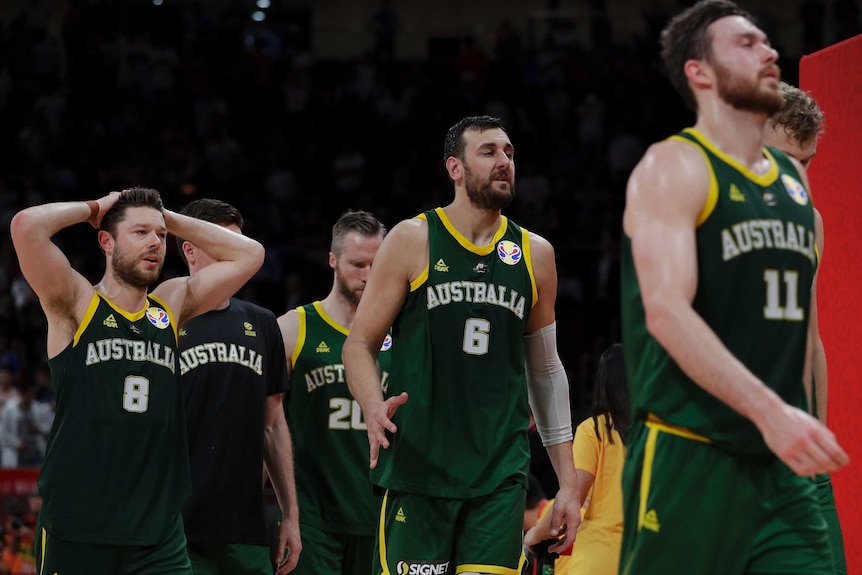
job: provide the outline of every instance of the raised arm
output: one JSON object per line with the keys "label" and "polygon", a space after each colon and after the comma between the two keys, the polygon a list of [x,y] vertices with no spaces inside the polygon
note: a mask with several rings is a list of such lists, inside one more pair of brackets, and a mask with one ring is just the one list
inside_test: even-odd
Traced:
{"label": "raised arm", "polygon": [[529,234],[537,293],[537,301],[529,315],[525,345],[528,391],[531,406],[542,441],[548,453],[560,486],[550,518],[550,532],[552,536],[566,534],[560,541],[550,548],[552,552],[567,549],[574,541],[580,521],[580,502],[572,449],[572,430],[568,379],[558,354],[556,340],[555,303],[557,288],[557,277],[554,251],[550,243],[536,234]]}
{"label": "raised arm", "polygon": [[428,243],[427,224],[423,221],[415,219],[399,223],[384,239],[376,255],[370,275],[349,334],[342,349],[342,355],[349,389],[359,403],[366,420],[370,451],[370,468],[376,467],[379,447],[389,448],[386,431],[393,433],[398,430],[391,419],[398,407],[408,401],[406,392],[384,401],[380,383],[381,378],[377,358],[382,342],[406,299],[412,280],[418,277],[427,263]]}
{"label": "raised arm", "polygon": [[624,228],[631,241],[635,267],[642,294],[648,330],[695,383],[750,420],[758,427],[770,449],[799,475],[807,475],[835,469],[846,463],[847,457],[835,440],[834,435],[803,411],[788,405],[730,353],[717,336],[692,307],[698,281],[695,232],[697,219],[705,203],[709,186],[709,176],[705,162],[697,150],[683,143],[664,142],[652,146],[633,172],[628,184]]}
{"label": "raised arm", "polygon": [[237,292],[257,271],[263,263],[264,247],[256,241],[218,225],[165,210],[164,215],[168,232],[195,244],[217,261],[200,270],[193,275],[170,279],[160,285],[152,292],[168,303],[177,315],[179,324],[214,308]]}
{"label": "raised arm", "polygon": [[113,205],[120,196],[119,192],[114,192],[95,201],[85,202],[61,202],[29,207],[16,214],[12,220],[10,230],[22,274],[39,299],[48,321],[48,356],[53,357],[68,345],[86,311],[93,293],[93,286],[79,273],[73,269],[68,259],[51,239],[56,233],[69,226],[88,221],[98,227],[102,215]]}

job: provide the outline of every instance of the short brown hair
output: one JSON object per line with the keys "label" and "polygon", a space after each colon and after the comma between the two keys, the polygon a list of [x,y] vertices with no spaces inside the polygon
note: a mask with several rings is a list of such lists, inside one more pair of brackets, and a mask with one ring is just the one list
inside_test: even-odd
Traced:
{"label": "short brown hair", "polygon": [[127,208],[140,207],[149,207],[157,210],[163,213],[164,207],[159,193],[156,189],[140,187],[133,187],[125,190],[113,206],[103,215],[100,225],[100,229],[108,232],[112,237],[116,237],[116,229],[119,223],[124,220],[125,215]]}
{"label": "short brown hair", "polygon": [[824,123],[824,114],[817,103],[810,94],[785,82],[781,82],[780,90],[784,100],[783,106],[769,118],[768,123],[775,128],[782,128],[786,134],[802,145],[812,142],[825,130]]}
{"label": "short brown hair", "polygon": [[687,60],[707,60],[711,58],[711,44],[712,36],[707,32],[707,28],[718,19],[733,15],[740,15],[755,24],[755,19],[748,13],[729,0],[702,0],[672,18],[660,35],[661,53],[666,75],[685,103],[687,107],[696,111],[697,107],[694,95],[688,83],[684,68]]}
{"label": "short brown hair", "polygon": [[[216,224],[222,226],[235,225],[242,231],[244,220],[239,210],[230,204],[217,199],[201,198],[191,202],[184,207],[179,213],[186,216]],[[186,258],[182,246],[185,240],[177,236],[176,240],[178,251],[185,261]]]}
{"label": "short brown hair", "polygon": [[349,210],[340,217],[333,226],[332,231],[332,237],[330,251],[339,257],[343,250],[345,238],[349,232],[355,232],[365,237],[384,236],[386,233],[386,228],[374,215],[369,212],[360,210]]}

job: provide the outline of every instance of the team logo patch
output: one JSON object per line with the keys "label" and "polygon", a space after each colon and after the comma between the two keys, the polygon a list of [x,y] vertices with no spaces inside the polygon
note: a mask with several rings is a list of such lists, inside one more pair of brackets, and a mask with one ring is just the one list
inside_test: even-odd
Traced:
{"label": "team logo patch", "polygon": [[170,324],[170,318],[166,311],[158,307],[151,307],[146,310],[145,315],[150,322],[159,329],[166,329]]}
{"label": "team logo patch", "polygon": [[390,349],[393,341],[391,335],[387,333],[381,346],[380,351],[386,351]]}
{"label": "team logo patch", "polygon": [[520,246],[509,240],[501,240],[497,246],[497,252],[501,261],[508,265],[516,265],[521,260],[523,253]]}
{"label": "team logo patch", "polygon": [[809,200],[808,194],[803,185],[798,181],[792,177],[786,174],[782,174],[781,179],[789,196],[798,204],[803,206],[808,204]]}

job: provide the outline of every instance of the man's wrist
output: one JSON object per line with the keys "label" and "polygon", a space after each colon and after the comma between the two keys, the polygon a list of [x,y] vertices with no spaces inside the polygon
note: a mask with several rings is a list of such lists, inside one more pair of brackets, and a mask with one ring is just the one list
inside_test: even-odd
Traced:
{"label": "man's wrist", "polygon": [[88,200],[85,202],[90,209],[90,213],[88,217],[85,221],[91,224],[94,228],[98,229],[98,218],[100,214],[100,207],[97,201],[92,200]]}

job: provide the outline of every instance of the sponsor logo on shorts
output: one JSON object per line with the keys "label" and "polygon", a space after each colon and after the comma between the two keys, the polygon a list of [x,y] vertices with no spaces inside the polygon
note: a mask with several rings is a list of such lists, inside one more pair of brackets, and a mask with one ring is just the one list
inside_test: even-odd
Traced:
{"label": "sponsor logo on shorts", "polygon": [[449,562],[431,562],[409,561],[399,561],[396,566],[396,573],[399,575],[446,575],[449,571]]}
{"label": "sponsor logo on shorts", "polygon": [[396,521],[398,522],[407,523],[406,516],[403,511],[403,508],[399,507],[399,508],[396,514]]}
{"label": "sponsor logo on shorts", "polygon": [[654,509],[650,509],[646,514],[643,519],[643,528],[659,533],[660,529],[660,525],[656,511]]}

